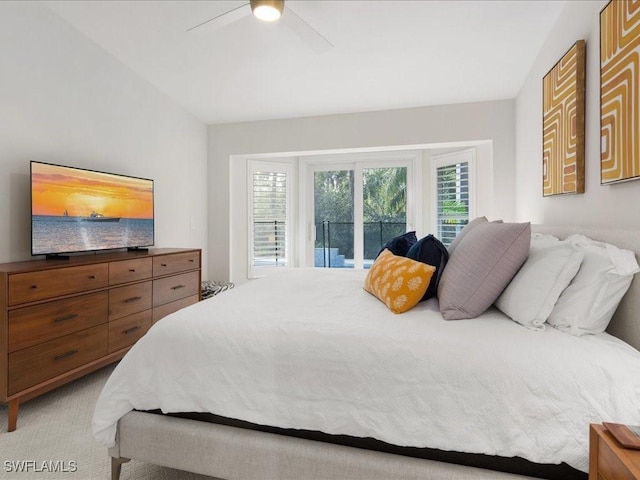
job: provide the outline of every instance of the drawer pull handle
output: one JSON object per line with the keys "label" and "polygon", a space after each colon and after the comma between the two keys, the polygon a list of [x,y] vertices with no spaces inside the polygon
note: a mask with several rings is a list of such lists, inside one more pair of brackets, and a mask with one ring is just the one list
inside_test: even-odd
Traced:
{"label": "drawer pull handle", "polygon": [[136,270],[134,269],[129,269],[129,272],[134,273],[135,273]]}
{"label": "drawer pull handle", "polygon": [[177,285],[170,288],[173,290],[177,290],[183,288],[187,287],[185,286],[187,285]]}
{"label": "drawer pull handle", "polygon": [[54,323],[59,323],[76,318],[80,315],[78,314],[73,313],[60,317],[56,318],[54,321]]}
{"label": "drawer pull handle", "polygon": [[29,287],[33,290],[34,290],[38,289],[38,285],[36,284],[32,285]]}
{"label": "drawer pull handle", "polygon": [[75,349],[66,352],[55,357],[54,358],[55,361],[58,361],[72,356],[78,353],[78,351],[79,350]]}
{"label": "drawer pull handle", "polygon": [[142,297],[140,296],[134,296],[136,297],[131,297],[124,300],[124,303],[129,303],[137,301],[142,299]]}
{"label": "drawer pull handle", "polygon": [[97,277],[94,275],[89,275],[88,279],[89,278],[90,279],[94,279]]}
{"label": "drawer pull handle", "polygon": [[196,261],[193,259],[189,259],[189,262],[193,263]]}
{"label": "drawer pull handle", "polygon": [[167,264],[165,263],[161,263],[162,268],[163,267],[167,267]]}
{"label": "drawer pull handle", "polygon": [[138,326],[134,326],[121,332],[124,334],[127,335],[132,333],[140,329],[142,327]]}

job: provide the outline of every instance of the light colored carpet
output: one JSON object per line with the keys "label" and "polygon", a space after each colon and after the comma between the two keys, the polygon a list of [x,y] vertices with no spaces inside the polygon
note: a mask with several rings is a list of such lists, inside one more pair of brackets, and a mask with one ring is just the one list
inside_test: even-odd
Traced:
{"label": "light colored carpet", "polygon": [[[109,366],[39,397],[20,405],[17,431],[6,433],[7,417],[7,407],[0,404],[0,479],[38,480],[43,479],[72,479],[77,480],[110,479],[110,459],[105,448],[95,443],[91,435],[91,421],[94,407],[100,392],[114,366]],[[120,479],[125,480],[211,480],[208,477],[142,463],[133,460],[123,465]],[[66,467],[67,472],[47,472],[44,462],[54,467],[58,461],[58,468]],[[28,462],[28,470],[19,471],[19,461]],[[71,462],[75,462],[76,471],[72,472]]]}

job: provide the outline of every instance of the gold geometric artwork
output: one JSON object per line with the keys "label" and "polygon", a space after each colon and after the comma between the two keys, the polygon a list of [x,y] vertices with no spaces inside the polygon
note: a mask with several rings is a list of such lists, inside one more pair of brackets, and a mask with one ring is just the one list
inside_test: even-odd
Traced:
{"label": "gold geometric artwork", "polygon": [[543,196],[580,193],[584,193],[585,123],[585,50],[585,40],[579,40],[573,46],[547,74],[543,80]]}
{"label": "gold geometric artwork", "polygon": [[601,185],[640,178],[640,0],[613,0],[600,12],[600,85],[601,107],[600,123],[601,135]]}

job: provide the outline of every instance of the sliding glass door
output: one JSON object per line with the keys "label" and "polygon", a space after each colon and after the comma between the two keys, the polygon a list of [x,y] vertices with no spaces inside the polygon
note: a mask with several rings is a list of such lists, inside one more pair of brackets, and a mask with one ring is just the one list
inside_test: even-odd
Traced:
{"label": "sliding glass door", "polygon": [[339,165],[313,165],[311,169],[313,192],[313,221],[315,233],[314,256],[314,266],[328,268],[369,268],[384,243],[391,238],[405,232],[407,228],[408,210],[407,205],[409,165],[385,164],[377,161],[375,165],[363,161]]}

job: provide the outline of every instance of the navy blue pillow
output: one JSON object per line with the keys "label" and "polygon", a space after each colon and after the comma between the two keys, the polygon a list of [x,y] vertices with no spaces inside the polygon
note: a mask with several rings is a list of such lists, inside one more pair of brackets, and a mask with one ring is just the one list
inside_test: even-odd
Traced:
{"label": "navy blue pillow", "polygon": [[376,256],[376,259],[384,249],[390,250],[393,254],[397,256],[401,256],[405,257],[410,249],[417,241],[416,231],[412,231],[395,237],[386,242],[380,250]]}
{"label": "navy blue pillow", "polygon": [[436,296],[438,284],[449,257],[447,249],[438,239],[431,234],[429,234],[412,245],[406,255],[406,257],[435,267],[436,269],[431,278],[429,286],[421,301],[424,301],[432,297]]}

